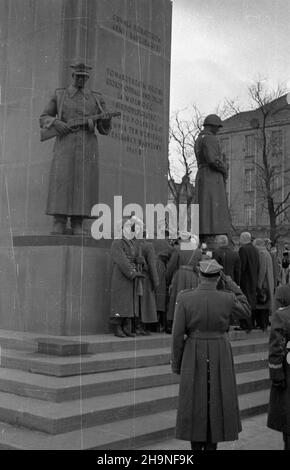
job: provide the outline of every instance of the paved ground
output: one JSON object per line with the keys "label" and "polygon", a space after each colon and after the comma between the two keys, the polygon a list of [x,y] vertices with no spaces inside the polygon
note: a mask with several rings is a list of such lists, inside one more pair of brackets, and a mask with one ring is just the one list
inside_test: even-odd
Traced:
{"label": "paved ground", "polygon": [[[224,450],[283,450],[283,441],[281,433],[268,429],[266,426],[267,414],[243,420],[242,427],[243,425],[243,430],[238,441],[219,444],[219,449]],[[143,449],[154,450],[190,450],[190,446],[188,442],[173,439],[143,448]]]}

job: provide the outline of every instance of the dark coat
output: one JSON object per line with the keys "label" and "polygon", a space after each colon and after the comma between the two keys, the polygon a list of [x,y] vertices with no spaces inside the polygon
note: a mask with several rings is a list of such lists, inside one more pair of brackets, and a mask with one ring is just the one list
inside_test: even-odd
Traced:
{"label": "dark coat", "polygon": [[202,253],[200,249],[195,250],[194,252],[191,250],[182,250],[178,249],[180,250],[175,250],[170,260],[169,265],[167,271],[167,278],[169,278],[168,271],[171,275],[170,269],[172,269],[174,264],[176,268],[173,276],[171,281],[170,292],[168,307],[167,319],[173,321],[174,317],[174,312],[178,293],[183,290],[188,289],[196,288],[198,284],[198,275],[196,267],[197,267],[199,261],[202,257]]}
{"label": "dark coat", "polygon": [[[97,131],[105,136],[109,133],[111,126],[110,120],[99,120],[94,133],[83,127],[76,131],[64,136],[58,136],[55,141],[49,181],[49,189],[47,205],[47,214],[52,215],[58,214],[72,216],[79,216],[90,217],[93,206],[98,202],[99,186],[99,164]],[[58,89],[47,105],[40,118],[40,124],[43,129],[52,125],[56,116],[63,121],[90,116],[102,112],[105,108],[105,104],[100,94],[87,89],[79,91],[72,85],[65,89]]]}
{"label": "dark coat", "polygon": [[141,319],[142,323],[152,323],[157,322],[156,295],[156,290],[158,286],[159,282],[157,269],[156,262],[156,257],[154,249],[153,244],[145,240],[136,240],[136,246],[138,254],[145,258],[145,263],[142,268],[142,272],[145,276],[145,279],[141,281],[143,286],[143,294],[140,298],[140,302],[138,302],[136,309],[136,313]]}
{"label": "dark coat", "polygon": [[240,286],[242,290],[246,296],[250,305],[253,310],[256,305],[256,294],[258,281],[259,267],[259,254],[257,248],[252,245],[252,243],[247,243],[249,244],[242,245],[239,250],[239,254],[241,262],[241,269]]}
{"label": "dark coat", "polygon": [[[290,306],[282,308],[278,309],[272,317],[269,350],[269,366],[270,378],[272,381],[269,406],[267,427],[284,433],[290,436]],[[279,388],[273,385],[274,384],[285,380],[285,387]]]}
{"label": "dark coat", "polygon": [[204,130],[200,134],[197,139],[195,146],[195,151],[198,167],[195,184],[196,196],[195,203],[199,205],[199,233],[211,235],[224,234],[230,233],[231,227],[230,216],[228,208],[226,192],[225,179],[226,169],[222,161],[220,145],[217,137],[209,132]]}
{"label": "dark coat", "polygon": [[[231,346],[226,332],[232,318],[249,320],[250,312],[248,303],[238,286],[234,286],[237,293],[217,291],[215,285],[209,284],[201,284],[197,289],[181,292],[178,296],[173,327],[172,348],[172,371],[181,375],[177,417],[176,438],[191,441],[207,441],[207,422],[209,417],[213,442],[229,441],[236,440],[241,429],[234,368]],[[208,384],[207,369],[209,363],[210,379],[210,385]],[[210,404],[208,409],[208,392],[210,392],[209,400]]]}
{"label": "dark coat", "polygon": [[224,274],[229,275],[233,280],[236,284],[240,285],[240,259],[239,254],[229,247],[225,245],[224,247],[220,247],[213,252],[213,257],[217,262],[223,266],[223,270]]}
{"label": "dark coat", "polygon": [[290,285],[288,284],[286,285],[282,285],[277,287],[275,295],[275,304],[276,309],[290,305]]}
{"label": "dark coat", "polygon": [[135,284],[134,280],[136,275],[136,271],[135,258],[137,254],[136,247],[136,241],[125,239],[114,240],[111,247],[112,268],[111,287],[111,305],[110,314],[111,318],[120,317],[133,317],[135,313]]}
{"label": "dark coat", "polygon": [[267,301],[264,303],[260,303],[258,297],[256,304],[256,309],[263,309],[263,310],[267,309],[271,315],[274,307],[274,287],[273,264],[272,259],[270,254],[265,247],[258,247],[259,259],[259,267],[258,276],[257,289],[261,291],[263,288],[267,294]]}
{"label": "dark coat", "polygon": [[163,244],[162,242],[162,246],[159,246],[159,251],[156,258],[156,264],[159,281],[159,284],[156,290],[156,305],[157,311],[166,312],[167,308],[168,296],[168,286],[166,280],[166,271],[167,265],[171,255],[173,248],[166,239]]}

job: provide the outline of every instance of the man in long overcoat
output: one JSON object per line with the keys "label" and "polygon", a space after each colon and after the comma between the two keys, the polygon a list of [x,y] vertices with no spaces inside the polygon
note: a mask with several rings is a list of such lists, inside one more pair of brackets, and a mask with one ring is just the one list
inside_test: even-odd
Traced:
{"label": "man in long overcoat", "polygon": [[[240,245],[239,253],[241,264],[241,269],[240,286],[243,292],[246,296],[251,307],[252,311],[252,324],[254,320],[254,312],[256,305],[256,298],[258,282],[259,268],[259,253],[256,247],[252,245],[252,240],[250,232],[243,232],[240,236]],[[245,326],[241,321],[241,327],[244,328]]]}
{"label": "man in long overcoat", "polygon": [[250,319],[250,308],[245,297],[237,285],[227,276],[227,291],[217,291],[217,284],[222,267],[214,260],[200,261],[200,285],[194,290],[187,290],[180,293],[177,299],[173,328],[172,349],[172,371],[181,375],[177,417],[176,438],[191,441],[192,450],[216,450],[218,442],[236,440],[241,429],[235,376],[231,346],[226,332],[232,319]]}
{"label": "man in long overcoat", "polygon": [[[40,117],[40,125],[42,129],[56,128],[57,135],[54,147],[49,182],[49,189],[46,214],[54,216],[53,233],[61,234],[65,232],[68,217],[70,217],[73,234],[82,235],[82,223],[84,218],[91,217],[91,210],[98,201],[99,179],[98,145],[97,130],[100,134],[107,135],[111,128],[111,118],[105,111],[105,103],[100,93],[86,89],[85,84],[89,77],[90,66],[81,63],[71,66],[73,70],[72,77],[74,82],[67,88],[57,89],[44,110]],[[66,123],[70,120],[84,118],[84,123],[72,130]],[[103,112],[103,118],[94,122],[89,117]]]}
{"label": "man in long overcoat", "polygon": [[199,135],[195,144],[195,152],[198,168],[195,185],[196,191],[196,196],[195,201],[199,206],[199,233],[204,236],[206,235],[229,234],[231,227],[230,216],[228,208],[225,182],[227,175],[227,167],[223,160],[221,151],[217,135],[222,123],[219,117],[213,114],[206,117],[204,121],[204,129]]}
{"label": "man in long overcoat", "polygon": [[235,283],[239,285],[240,283],[240,261],[239,254],[229,247],[228,238],[226,235],[220,235],[216,237],[217,249],[213,253],[213,257],[217,262],[223,266],[223,270],[224,274],[230,276]]}
{"label": "man in long overcoat", "polygon": [[270,428],[283,433],[284,445],[284,450],[290,450],[290,306],[279,308],[272,317],[269,350],[269,369],[272,386],[271,387],[267,426]]}
{"label": "man in long overcoat", "polygon": [[111,290],[110,322],[113,327],[115,336],[120,337],[130,336],[135,336],[132,332],[132,321],[136,315],[136,285],[139,279],[144,279],[144,275],[137,270],[138,252],[135,239],[127,235],[131,230],[132,225],[128,219],[124,218],[121,225],[122,234],[122,238],[114,240],[111,247],[112,272],[111,281]]}

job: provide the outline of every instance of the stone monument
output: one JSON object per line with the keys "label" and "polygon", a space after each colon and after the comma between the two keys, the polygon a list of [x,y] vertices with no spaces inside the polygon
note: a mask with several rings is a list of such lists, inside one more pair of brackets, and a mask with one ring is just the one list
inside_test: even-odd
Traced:
{"label": "stone monument", "polygon": [[0,83],[1,87],[0,116],[1,193],[0,198],[0,257],[1,263],[0,328],[60,335],[94,334],[106,331],[109,311],[110,251],[111,240],[96,241],[89,237],[65,235],[51,235],[51,218],[45,214],[53,145],[53,139],[45,143],[39,141],[39,117],[54,89],[68,86],[71,76],[70,65],[77,62],[92,64],[90,88],[102,93],[108,109],[120,112],[122,116],[112,121],[112,129],[108,136],[98,136],[99,156],[98,201],[114,207],[114,195],[122,196],[123,204],[137,203],[143,206],[147,203],[165,203],[167,199],[167,172],[171,31],[171,0],[162,0],[12,0],[0,3]]}

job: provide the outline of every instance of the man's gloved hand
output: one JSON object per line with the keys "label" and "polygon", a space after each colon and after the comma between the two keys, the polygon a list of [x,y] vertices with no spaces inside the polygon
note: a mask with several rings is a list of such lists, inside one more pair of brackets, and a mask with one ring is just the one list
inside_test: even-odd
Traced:
{"label": "man's gloved hand", "polygon": [[272,381],[272,383],[273,387],[279,390],[285,390],[287,388],[287,384],[285,379],[284,379],[280,381]]}
{"label": "man's gloved hand", "polygon": [[70,133],[71,131],[70,127],[64,122],[60,120],[56,119],[53,124],[55,128],[60,135],[66,135]]}
{"label": "man's gloved hand", "polygon": [[135,262],[138,264],[142,265],[143,263],[143,266],[146,262],[144,257],[142,256],[138,256],[135,258]]}
{"label": "man's gloved hand", "polygon": [[136,276],[134,277],[139,278],[145,278],[145,275],[144,274],[140,272],[136,272]]}

